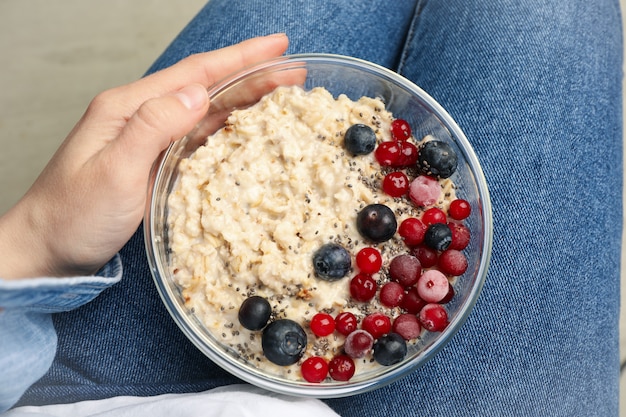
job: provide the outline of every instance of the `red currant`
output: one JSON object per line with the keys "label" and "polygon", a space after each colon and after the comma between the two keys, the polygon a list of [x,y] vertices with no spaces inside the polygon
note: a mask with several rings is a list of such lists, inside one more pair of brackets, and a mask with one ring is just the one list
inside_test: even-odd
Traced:
{"label": "red currant", "polygon": [[459,276],[463,274],[467,270],[468,264],[467,258],[465,256],[462,252],[454,249],[449,249],[439,254],[438,265],[439,270],[445,274],[453,276]]}
{"label": "red currant", "polygon": [[375,280],[370,275],[362,273],[358,273],[355,277],[353,277],[350,283],[350,293],[352,297],[356,300],[361,302],[365,302],[369,301],[373,298],[376,293],[377,289],[377,284]]}
{"label": "red currant", "polygon": [[375,151],[375,156],[377,160],[381,166],[395,166],[395,165],[401,156],[401,146],[399,142],[393,141],[387,141],[379,144]]}
{"label": "red currant", "polygon": [[332,378],[337,381],[347,381],[351,379],[355,372],[355,365],[353,360],[349,356],[344,354],[341,354],[336,356],[330,361],[329,366],[329,373]]}
{"label": "red currant", "polygon": [[448,318],[447,313],[443,306],[439,304],[426,304],[422,309],[419,314],[419,318],[420,322],[425,329],[436,332],[444,330],[448,324]]}
{"label": "red currant", "polygon": [[357,266],[362,273],[369,274],[373,274],[379,272],[382,265],[382,257],[379,251],[375,248],[369,247],[365,247],[358,252],[355,259]]}
{"label": "red currant", "polygon": [[424,245],[420,245],[413,248],[411,253],[416,257],[417,257],[421,264],[423,268],[429,268],[435,266],[437,263],[438,255],[437,251]]}
{"label": "red currant", "polygon": [[441,186],[437,180],[428,176],[420,175],[411,182],[409,189],[409,196],[413,203],[419,207],[426,207],[435,204],[438,200],[441,194]]}
{"label": "red currant", "polygon": [[321,337],[327,336],[333,333],[335,329],[335,321],[331,315],[326,313],[318,313],[313,316],[311,320],[310,327],[312,331],[316,336]]}
{"label": "red currant", "polygon": [[416,285],[419,296],[424,300],[430,303],[436,303],[442,300],[449,293],[449,282],[447,277],[441,272],[435,269],[431,269],[423,273],[420,277]]}
{"label": "red currant", "polygon": [[391,135],[394,140],[399,141],[403,141],[409,139],[411,135],[411,128],[409,124],[406,120],[400,119],[395,119],[391,124]]}
{"label": "red currant", "polygon": [[392,308],[400,305],[405,295],[404,291],[404,287],[398,283],[391,281],[393,282],[388,282],[383,285],[380,291],[379,298],[382,305]]}
{"label": "red currant", "polygon": [[385,176],[382,182],[382,188],[384,192],[392,197],[401,197],[405,195],[408,191],[410,183],[408,178],[403,172],[399,171],[395,171],[390,173]]}
{"label": "red currant", "polygon": [[411,247],[418,245],[422,243],[427,229],[426,225],[422,223],[422,221],[416,218],[410,218],[406,219],[402,221],[398,229],[398,233],[403,240],[406,245]]}
{"label": "red currant", "polygon": [[451,202],[448,210],[448,214],[454,219],[458,220],[462,220],[468,217],[471,212],[471,208],[470,203],[463,199],[456,199]]}
{"label": "red currant", "polygon": [[345,336],[349,335],[349,334],[357,329],[358,322],[355,315],[350,312],[341,312],[336,316],[335,321],[335,326],[337,331],[341,334]]}
{"label": "red currant", "polygon": [[439,208],[433,207],[424,212],[422,216],[422,222],[427,226],[432,224],[439,223],[446,223],[447,219],[445,212]]}
{"label": "red currant", "polygon": [[391,330],[391,322],[390,318],[383,314],[384,313],[376,312],[369,315],[364,318],[361,324],[362,329],[366,331],[372,335],[376,339],[384,335],[389,333]]}
{"label": "red currant", "polygon": [[304,379],[309,382],[314,383],[319,383],[323,381],[327,376],[329,371],[329,367],[325,359],[321,357],[317,356],[313,356],[308,358],[302,363],[301,368],[301,372]]}
{"label": "red currant", "polygon": [[452,240],[448,248],[449,249],[463,250],[467,247],[470,241],[470,230],[464,225],[460,223],[453,222],[449,222],[448,225],[452,233]]}

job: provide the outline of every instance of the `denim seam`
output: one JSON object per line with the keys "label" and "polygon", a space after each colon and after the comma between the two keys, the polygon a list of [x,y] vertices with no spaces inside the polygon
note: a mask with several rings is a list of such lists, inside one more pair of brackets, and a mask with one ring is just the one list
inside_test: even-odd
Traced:
{"label": "denim seam", "polygon": [[415,33],[415,29],[417,25],[424,4],[427,0],[418,0],[416,3],[412,18],[405,40],[402,50],[401,56],[396,69],[397,73],[402,74],[402,69],[407,59],[408,49],[412,42]]}

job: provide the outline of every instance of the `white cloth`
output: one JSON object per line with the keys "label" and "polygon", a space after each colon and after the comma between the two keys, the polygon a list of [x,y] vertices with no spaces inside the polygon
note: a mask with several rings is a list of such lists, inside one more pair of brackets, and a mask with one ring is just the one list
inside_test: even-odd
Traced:
{"label": "white cloth", "polygon": [[270,392],[248,385],[231,385],[200,393],[186,394],[168,394],[151,397],[116,397],[102,400],[42,406],[26,406],[12,409],[1,416],[6,417],[165,417],[179,416],[192,417],[239,417],[292,416],[337,417],[338,415],[323,402],[315,399],[291,397]]}

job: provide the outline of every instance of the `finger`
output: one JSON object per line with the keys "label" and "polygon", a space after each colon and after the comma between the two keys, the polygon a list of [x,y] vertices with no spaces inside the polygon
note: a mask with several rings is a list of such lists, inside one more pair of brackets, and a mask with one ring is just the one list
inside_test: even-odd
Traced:
{"label": "finger", "polygon": [[136,180],[142,181],[148,176],[151,166],[160,153],[174,140],[178,139],[188,133],[207,112],[209,104],[207,90],[202,84],[192,84],[177,92],[149,100],[142,104],[139,108],[130,118],[116,139],[110,142],[101,154],[110,166],[124,167],[124,173],[132,177],[133,172],[137,174]]}
{"label": "finger", "polygon": [[110,108],[123,109],[128,118],[144,101],[176,91],[192,83],[197,83],[207,87],[229,74],[245,66],[264,60],[282,55],[287,48],[288,40],[285,34],[277,34],[264,37],[253,38],[232,46],[209,52],[192,55],[172,66],[143,78],[133,83],[115,89],[107,96],[116,98],[116,106]]}

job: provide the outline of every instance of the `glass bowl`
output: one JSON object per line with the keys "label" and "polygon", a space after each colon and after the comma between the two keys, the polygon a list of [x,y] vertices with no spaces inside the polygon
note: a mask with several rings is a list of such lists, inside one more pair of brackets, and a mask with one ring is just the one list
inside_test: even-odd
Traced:
{"label": "glass bowl", "polygon": [[[272,391],[290,395],[323,398],[349,396],[384,386],[418,368],[440,350],[458,330],[471,312],[482,288],[488,268],[492,243],[492,215],[487,185],[478,160],[470,144],[461,130],[444,109],[424,91],[400,75],[372,63],[349,57],[326,54],[303,54],[277,58],[248,67],[220,81],[209,89],[211,104],[209,112],[193,131],[169,147],[156,162],[149,191],[144,227],[147,255],[156,286],[167,309],[185,335],[207,356],[217,364],[242,380]],[[468,261],[468,270],[454,281],[455,295],[446,305],[449,323],[442,332],[422,332],[417,342],[410,344],[404,360],[391,366],[377,366],[346,381],[336,381],[330,378],[320,383],[309,383],[299,377],[295,380],[271,373],[245,360],[233,349],[220,342],[194,312],[186,306],[182,290],[173,277],[168,219],[168,197],[179,178],[178,164],[205,143],[207,137],[224,126],[224,122],[232,110],[246,107],[255,103],[266,93],[281,85],[297,85],[309,90],[315,87],[324,87],[335,97],[345,93],[352,101],[364,96],[381,99],[394,117],[408,121],[417,140],[429,134],[448,143],[458,154],[458,168],[451,178],[455,185],[457,197],[468,201],[472,208],[471,215],[463,222],[471,231],[471,240],[464,252]]]}

